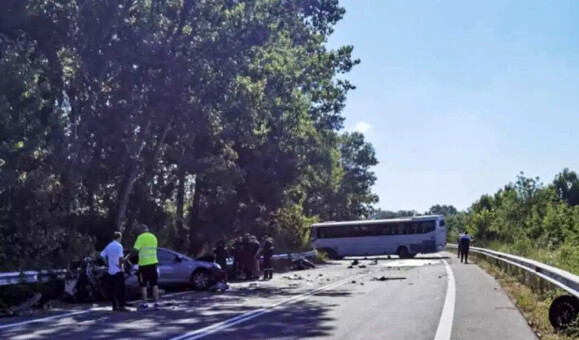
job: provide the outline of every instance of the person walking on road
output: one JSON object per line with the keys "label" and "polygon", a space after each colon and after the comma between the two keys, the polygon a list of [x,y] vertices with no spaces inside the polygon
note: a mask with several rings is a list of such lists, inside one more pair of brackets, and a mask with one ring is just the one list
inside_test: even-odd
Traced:
{"label": "person walking on road", "polygon": [[122,264],[124,260],[123,251],[123,247],[121,243],[122,234],[116,231],[113,235],[113,239],[100,254],[106,261],[108,266],[107,275],[107,283],[113,311],[130,311],[125,306],[125,277],[122,268]]}
{"label": "person walking on road", "polygon": [[134,248],[138,253],[139,258],[138,261],[138,277],[142,295],[143,302],[141,306],[142,309],[149,309],[147,291],[149,285],[152,289],[152,293],[154,301],[154,308],[155,310],[159,309],[158,273],[157,268],[158,261],[157,256],[157,250],[158,242],[156,237],[149,230],[148,226],[143,224],[140,227],[141,234],[137,237]]}
{"label": "person walking on road", "polygon": [[461,259],[460,258],[461,256],[461,247],[460,242],[461,238],[464,233],[462,233],[458,236],[457,241],[457,258]]}
{"label": "person walking on road", "polygon": [[460,238],[460,242],[461,262],[462,264],[464,260],[465,265],[466,264],[468,263],[468,256],[469,252],[470,244],[472,240],[470,236],[466,230],[465,232]]}

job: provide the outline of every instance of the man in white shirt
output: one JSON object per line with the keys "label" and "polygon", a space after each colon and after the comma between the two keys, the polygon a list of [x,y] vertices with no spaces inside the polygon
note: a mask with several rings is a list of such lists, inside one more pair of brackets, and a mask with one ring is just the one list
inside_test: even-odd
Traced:
{"label": "man in white shirt", "polygon": [[110,242],[100,254],[101,257],[105,258],[108,265],[108,277],[109,293],[113,306],[113,311],[130,311],[125,306],[125,279],[122,267],[122,263],[124,260],[122,244],[120,242],[123,235],[119,232],[114,232],[113,241]]}

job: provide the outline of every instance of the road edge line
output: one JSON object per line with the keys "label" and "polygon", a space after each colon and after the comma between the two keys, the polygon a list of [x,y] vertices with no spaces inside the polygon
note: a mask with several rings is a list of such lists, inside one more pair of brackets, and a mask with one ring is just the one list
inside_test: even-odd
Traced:
{"label": "road edge line", "polygon": [[454,314],[456,298],[456,287],[455,278],[451,267],[446,260],[441,257],[441,259],[445,266],[447,277],[447,287],[445,299],[441,315],[434,340],[450,340],[451,338]]}

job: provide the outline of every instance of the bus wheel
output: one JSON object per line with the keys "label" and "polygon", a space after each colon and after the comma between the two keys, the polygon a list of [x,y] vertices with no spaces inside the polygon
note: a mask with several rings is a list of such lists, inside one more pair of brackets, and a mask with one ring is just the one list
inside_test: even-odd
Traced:
{"label": "bus wheel", "polygon": [[401,246],[400,248],[399,246],[397,253],[399,257],[399,258],[404,259],[410,258],[410,254],[408,250],[405,246]]}
{"label": "bus wheel", "polygon": [[329,259],[335,260],[339,260],[343,258],[344,257],[340,257],[336,251],[330,248],[327,248],[327,249],[320,250],[325,253]]}

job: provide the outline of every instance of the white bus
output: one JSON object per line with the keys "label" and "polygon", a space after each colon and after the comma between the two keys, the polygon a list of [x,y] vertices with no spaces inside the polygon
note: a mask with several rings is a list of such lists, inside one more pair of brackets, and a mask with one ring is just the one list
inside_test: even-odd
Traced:
{"label": "white bus", "polygon": [[332,222],[316,223],[311,226],[310,238],[312,247],[319,251],[326,252],[330,257],[339,259],[345,256],[368,256],[389,254],[396,254],[403,258],[411,258],[420,253],[432,253],[444,250],[446,246],[447,231],[443,216],[436,215],[418,216],[405,218],[378,220],[369,220],[342,222]]}

